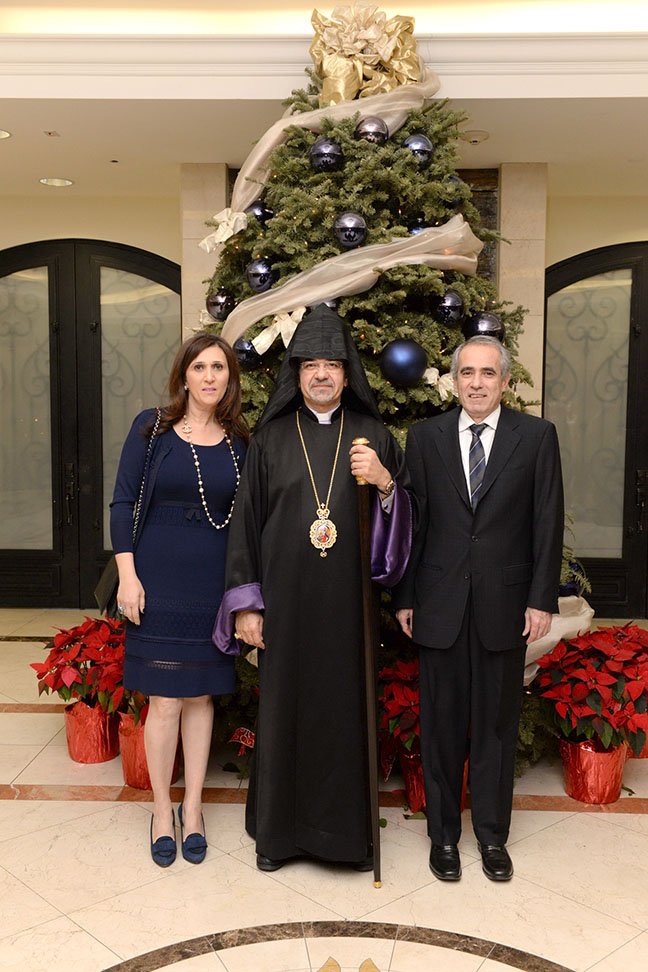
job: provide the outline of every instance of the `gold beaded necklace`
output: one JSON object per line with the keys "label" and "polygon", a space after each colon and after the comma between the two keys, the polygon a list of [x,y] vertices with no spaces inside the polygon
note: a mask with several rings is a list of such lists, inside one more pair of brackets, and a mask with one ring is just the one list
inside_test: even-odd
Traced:
{"label": "gold beaded necklace", "polygon": [[240,473],[235,453],[232,444],[228,435],[224,431],[224,436],[228,446],[233,462],[236,474],[236,483],[232,500],[229,512],[225,520],[222,524],[216,524],[210,514],[205,497],[205,492],[201,474],[201,470],[197,454],[191,439],[192,428],[189,424],[186,415],[183,418],[182,432],[187,438],[193,456],[194,464],[196,468],[199,492],[202,505],[208,520],[214,529],[221,530],[227,526],[233,513],[237,491],[240,481]]}

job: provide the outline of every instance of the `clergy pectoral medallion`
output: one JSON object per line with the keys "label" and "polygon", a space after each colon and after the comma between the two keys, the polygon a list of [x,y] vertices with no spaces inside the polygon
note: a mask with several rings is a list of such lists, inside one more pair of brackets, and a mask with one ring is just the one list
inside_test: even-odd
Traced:
{"label": "clergy pectoral medallion", "polygon": [[328,549],[333,546],[337,538],[337,529],[333,522],[329,519],[329,509],[322,505],[317,511],[318,520],[313,522],[310,528],[310,540],[314,547],[319,550],[321,557],[326,557]]}

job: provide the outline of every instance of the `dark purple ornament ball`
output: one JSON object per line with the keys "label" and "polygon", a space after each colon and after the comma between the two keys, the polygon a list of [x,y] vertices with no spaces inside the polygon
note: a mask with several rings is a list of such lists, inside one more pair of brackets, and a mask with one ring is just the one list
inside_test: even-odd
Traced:
{"label": "dark purple ornament ball", "polygon": [[363,243],[367,236],[367,225],[364,218],[361,214],[354,212],[348,211],[339,215],[334,222],[334,234],[336,239],[341,246],[348,249],[354,248]]}
{"label": "dark purple ornament ball", "polygon": [[387,141],[389,137],[389,130],[387,125],[384,120],[377,116],[368,116],[358,122],[354,133],[355,137],[377,145],[384,145]]}
{"label": "dark purple ornament ball", "polygon": [[436,296],[431,299],[431,310],[434,317],[440,323],[452,326],[458,325],[464,317],[464,304],[463,300],[459,294],[451,290],[440,296]]}
{"label": "dark purple ornament ball", "polygon": [[228,316],[237,304],[233,295],[222,289],[215,292],[210,292],[206,299],[206,307],[209,314],[217,321],[225,321]]}
{"label": "dark purple ornament ball", "polygon": [[247,280],[251,288],[258,293],[262,293],[270,288],[274,282],[275,276],[270,261],[265,257],[261,257],[254,260],[247,266],[245,271]]}
{"label": "dark purple ornament ball", "polygon": [[243,338],[240,338],[235,341],[233,347],[240,366],[246,370],[251,370],[260,366],[263,360],[251,342]]}
{"label": "dark purple ornament ball", "polygon": [[465,338],[468,339],[474,336],[487,336],[494,337],[503,342],[505,334],[505,327],[503,323],[497,315],[488,311],[483,310],[477,312],[466,319],[462,328]]}

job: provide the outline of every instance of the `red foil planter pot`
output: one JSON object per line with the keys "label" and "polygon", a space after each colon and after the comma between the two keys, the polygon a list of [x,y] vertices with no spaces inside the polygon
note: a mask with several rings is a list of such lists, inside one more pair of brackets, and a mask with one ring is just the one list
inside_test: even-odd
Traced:
{"label": "red foil planter pot", "polygon": [[82,763],[99,763],[114,759],[119,752],[118,721],[116,714],[107,715],[99,706],[91,707],[80,701],[66,706],[65,711],[65,722],[68,750],[71,760]]}
{"label": "red foil planter pot", "polygon": [[561,739],[558,743],[563,766],[566,794],[581,802],[598,805],[612,803],[620,798],[623,769],[627,754],[626,744],[606,751],[597,739],[574,743]]}
{"label": "red foil planter pot", "polygon": [[[405,783],[405,787],[408,804],[412,813],[426,810],[426,804],[421,757],[420,752],[410,752],[404,749],[399,749],[398,756]],[[464,766],[461,800],[460,808],[463,813],[465,807],[469,762],[467,757]]]}
{"label": "red foil planter pot", "polygon": [[[133,713],[120,713],[119,732],[119,744],[122,761],[122,770],[125,784],[134,788],[146,790],[151,790],[151,784],[147,764],[144,741],[144,726],[141,721],[135,726]],[[174,763],[171,783],[173,784],[177,781],[179,774],[179,749],[177,749]]]}
{"label": "red foil planter pot", "polygon": [[425,797],[421,756],[419,752],[410,752],[400,748],[398,755],[404,778],[407,800],[411,813],[425,811]]}

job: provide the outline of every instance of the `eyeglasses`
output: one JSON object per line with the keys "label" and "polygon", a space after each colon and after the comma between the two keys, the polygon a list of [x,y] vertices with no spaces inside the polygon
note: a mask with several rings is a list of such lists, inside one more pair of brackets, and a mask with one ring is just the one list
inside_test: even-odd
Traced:
{"label": "eyeglasses", "polygon": [[321,370],[332,373],[339,371],[343,368],[343,363],[339,361],[325,360],[313,360],[300,363],[300,370],[307,373],[311,374]]}

